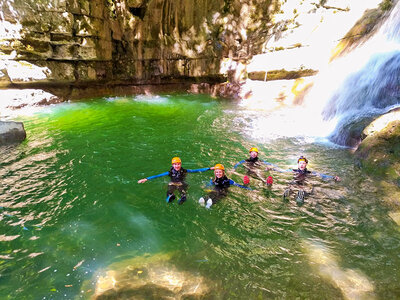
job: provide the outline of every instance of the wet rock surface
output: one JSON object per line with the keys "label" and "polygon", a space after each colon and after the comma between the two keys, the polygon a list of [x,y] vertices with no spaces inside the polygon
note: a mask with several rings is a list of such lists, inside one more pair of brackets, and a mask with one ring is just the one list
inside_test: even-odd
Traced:
{"label": "wet rock surface", "polygon": [[200,275],[183,270],[178,269],[170,260],[170,256],[165,254],[159,254],[151,256],[146,255],[125,260],[112,264],[105,269],[98,272],[92,299],[197,299],[204,299],[211,295],[211,285],[210,281]]}
{"label": "wet rock surface", "polygon": [[3,145],[17,143],[23,141],[26,137],[26,133],[22,122],[4,122],[0,121],[0,145]]}
{"label": "wet rock surface", "polygon": [[400,184],[400,110],[398,109],[380,117],[370,124],[363,132],[364,138],[355,153],[356,162],[360,166],[368,173],[378,180],[382,180],[382,186],[386,192],[385,198],[387,203],[394,205],[400,209],[400,194],[399,190]]}
{"label": "wet rock surface", "polygon": [[400,175],[400,109],[380,117],[370,124],[363,132],[364,139],[363,140],[355,153],[356,157],[360,160],[362,164],[372,169],[371,171],[376,174],[389,176],[390,178],[397,179]]}

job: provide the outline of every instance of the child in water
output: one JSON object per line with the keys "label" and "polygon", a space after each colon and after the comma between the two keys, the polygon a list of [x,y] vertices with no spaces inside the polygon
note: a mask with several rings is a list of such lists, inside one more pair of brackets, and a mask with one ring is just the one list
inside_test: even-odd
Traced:
{"label": "child in water", "polygon": [[215,188],[207,194],[208,200],[206,201],[202,196],[199,200],[200,205],[205,206],[206,204],[206,208],[209,208],[219,200],[227,195],[228,188],[232,185],[240,187],[246,189],[251,190],[250,188],[241,185],[228,178],[225,174],[225,167],[221,164],[217,164],[211,169],[214,169],[214,173],[215,177],[210,180],[210,184]]}
{"label": "child in water", "polygon": [[235,164],[234,169],[236,169],[241,163],[246,168],[247,172],[247,174],[251,176],[252,175],[258,178],[269,186],[272,184],[272,178],[273,177],[269,176],[266,178],[259,172],[261,172],[260,168],[263,164],[268,166],[272,166],[274,165],[270,163],[265,161],[260,160],[258,156],[259,151],[256,147],[252,147],[249,151],[250,155],[250,157]]}
{"label": "child in water", "polygon": [[186,200],[186,191],[188,186],[185,180],[187,173],[192,173],[201,172],[213,169],[214,168],[204,168],[192,170],[182,168],[182,163],[180,157],[173,157],[172,160],[172,166],[169,171],[160,174],[147,177],[139,180],[138,183],[143,183],[149,180],[160,177],[168,175],[171,179],[168,185],[167,195],[166,200],[167,203],[172,202],[176,197],[174,193],[177,189],[180,193],[180,199],[178,204],[183,204]]}
{"label": "child in water", "polygon": [[307,169],[308,161],[306,157],[300,156],[297,161],[298,165],[298,169],[292,169],[284,170],[277,167],[272,167],[268,166],[266,170],[275,170],[281,172],[293,172],[294,180],[290,184],[288,188],[284,190],[283,198],[286,199],[289,197],[292,187],[295,185],[300,188],[297,194],[296,200],[299,204],[303,203],[306,193],[303,186],[305,185],[306,178],[309,176],[317,176],[325,180],[332,179],[336,181],[341,181],[340,177],[322,174],[314,171],[310,171]]}

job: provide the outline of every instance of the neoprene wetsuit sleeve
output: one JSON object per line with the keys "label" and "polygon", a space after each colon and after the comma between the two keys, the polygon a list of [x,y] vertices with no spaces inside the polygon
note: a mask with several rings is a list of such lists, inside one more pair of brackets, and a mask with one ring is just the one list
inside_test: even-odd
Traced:
{"label": "neoprene wetsuit sleeve", "polygon": [[190,173],[202,172],[210,170],[212,168],[200,168],[202,169],[198,169],[190,170],[192,169],[187,169],[187,172]]}
{"label": "neoprene wetsuit sleeve", "polygon": [[251,188],[241,185],[235,182],[231,179],[229,181],[230,184],[244,189],[251,190],[252,190]]}
{"label": "neoprene wetsuit sleeve", "polygon": [[326,179],[334,179],[334,176],[324,174],[313,171],[311,174],[314,175],[318,176],[325,180]]}
{"label": "neoprene wetsuit sleeve", "polygon": [[247,160],[243,160],[239,162],[234,165],[234,169],[235,169],[241,164],[245,162]]}
{"label": "neoprene wetsuit sleeve", "polygon": [[275,168],[280,168],[278,166],[272,163],[266,161],[262,161],[262,163],[264,163],[266,165],[273,166]]}
{"label": "neoprene wetsuit sleeve", "polygon": [[282,169],[276,166],[276,165],[272,165],[274,166],[272,169],[272,170],[277,171],[282,173],[293,172],[293,169]]}
{"label": "neoprene wetsuit sleeve", "polygon": [[165,176],[166,176],[170,173],[168,171],[160,174],[147,177],[146,179],[149,180],[160,177]]}

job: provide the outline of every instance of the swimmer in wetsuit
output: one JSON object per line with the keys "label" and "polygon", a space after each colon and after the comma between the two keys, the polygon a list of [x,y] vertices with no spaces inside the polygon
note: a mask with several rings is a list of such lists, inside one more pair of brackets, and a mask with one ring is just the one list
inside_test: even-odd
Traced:
{"label": "swimmer in wetsuit", "polygon": [[[297,161],[298,165],[298,169],[292,169],[284,170],[277,167],[268,167],[269,170],[275,170],[281,172],[293,172],[294,177],[288,188],[284,190],[283,198],[288,200],[291,190],[292,186],[295,185],[299,187],[299,190],[296,197],[296,201],[300,204],[304,202],[304,199],[307,193],[305,191],[304,186],[306,182],[306,178],[309,176],[317,176],[325,180],[332,179],[336,181],[341,181],[340,177],[323,174],[314,171],[310,171],[307,169],[308,161],[306,157],[300,156]],[[312,189],[311,192],[312,194]]]}
{"label": "swimmer in wetsuit", "polygon": [[244,164],[242,165],[246,168],[248,176],[249,175],[253,175],[261,180],[268,185],[272,185],[272,177],[264,178],[264,177],[261,173],[260,168],[262,165],[272,166],[274,165],[270,163],[265,161],[260,160],[258,156],[258,149],[254,147],[253,147],[249,150],[250,156],[250,157],[235,164],[234,169],[236,169],[239,165]]}
{"label": "swimmer in wetsuit", "polygon": [[183,204],[186,200],[186,191],[188,186],[185,180],[187,173],[191,173],[202,172],[213,169],[211,168],[204,168],[192,170],[182,168],[182,163],[180,157],[174,157],[172,160],[172,166],[170,170],[166,172],[160,174],[147,177],[139,180],[138,183],[143,183],[149,180],[160,177],[165,176],[170,176],[171,180],[168,186],[166,201],[168,203],[173,201],[176,197],[174,191],[178,190],[181,196],[178,204]]}
{"label": "swimmer in wetsuit", "polygon": [[245,189],[252,190],[245,186],[238,184],[232,180],[228,178],[225,174],[225,167],[221,164],[216,164],[213,168],[215,177],[209,181],[213,188],[214,189],[207,194],[208,199],[205,203],[205,200],[202,196],[199,200],[200,205],[205,206],[206,204],[206,208],[210,208],[214,204],[227,195],[228,189],[231,185],[237,186]]}

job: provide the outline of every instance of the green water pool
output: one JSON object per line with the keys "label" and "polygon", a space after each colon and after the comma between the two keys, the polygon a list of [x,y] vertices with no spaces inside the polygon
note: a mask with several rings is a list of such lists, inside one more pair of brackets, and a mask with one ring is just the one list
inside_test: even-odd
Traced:
{"label": "green water pool", "polygon": [[[21,116],[28,138],[21,145],[0,147],[0,299],[89,299],[95,291],[99,274],[111,264],[139,257],[168,254],[169,264],[178,270],[206,280],[209,289],[202,299],[400,299],[400,234],[398,225],[388,216],[388,210],[381,202],[379,185],[355,168],[349,150],[297,137],[262,140],[252,137],[245,109],[232,102],[195,95],[165,95],[106,98],[56,105],[44,108],[32,115]],[[252,192],[232,186],[228,196],[209,210],[196,203],[205,193],[207,183],[213,175],[212,171],[188,174],[188,200],[182,205],[164,202],[168,178],[162,177],[138,185],[138,179],[170,170],[171,157],[180,156],[186,169],[195,169],[223,163],[229,177],[240,183],[246,170],[239,168],[233,172],[233,164],[248,157],[248,148],[255,146],[260,150],[260,157],[284,168],[291,166],[300,154],[310,158],[310,168],[326,174],[337,174],[343,179],[340,183],[315,180],[316,193],[307,198],[303,206],[296,205],[295,201],[282,201],[282,193],[291,176],[270,171],[275,181],[272,188],[266,188],[258,178],[251,178]]]}

